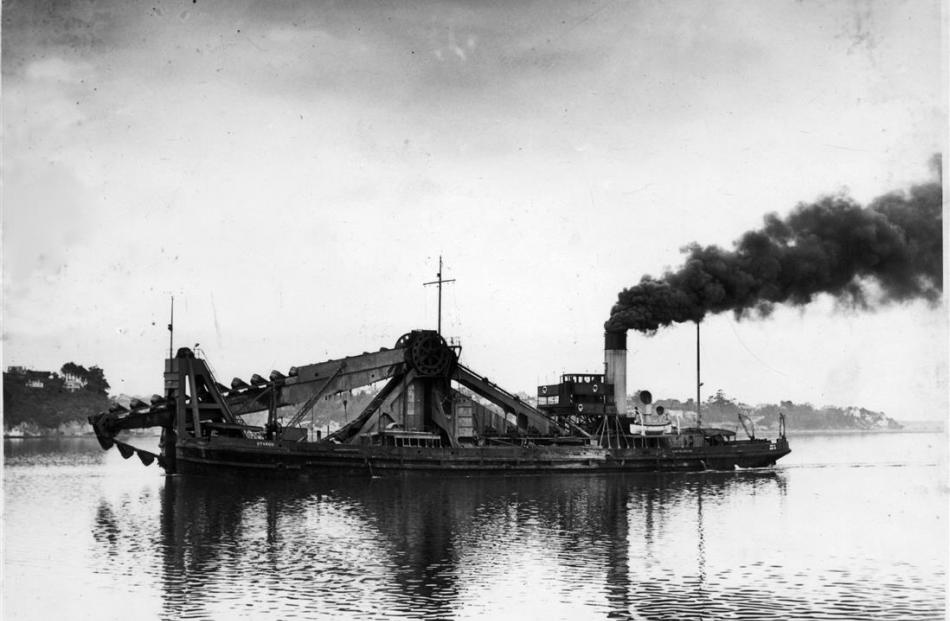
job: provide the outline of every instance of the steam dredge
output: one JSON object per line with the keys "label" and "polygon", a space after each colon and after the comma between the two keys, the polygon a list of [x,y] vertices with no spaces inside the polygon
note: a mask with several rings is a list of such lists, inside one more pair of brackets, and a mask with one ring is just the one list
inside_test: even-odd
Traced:
{"label": "steam dredge", "polygon": [[[188,348],[180,348],[165,361],[164,395],[154,395],[149,403],[134,399],[129,408],[118,406],[89,419],[104,450],[116,446],[126,459],[136,454],[146,466],[155,461],[170,474],[312,476],[331,474],[375,475],[411,471],[474,473],[615,472],[722,469],[768,467],[790,452],[783,426],[777,439],[738,439],[732,430],[675,426],[662,407],[654,407],[648,391],[641,392],[631,410],[626,399],[626,332],[606,332],[604,374],[565,374],[557,384],[539,386],[537,407],[508,392],[459,362],[460,346],[447,343],[437,330],[414,330],[400,337],[392,348],[291,368],[286,375],[274,370],[267,379],[255,374],[248,383],[235,378],[229,388],[217,382],[207,361]],[[327,436],[303,423],[323,397],[365,387],[379,388],[371,402],[352,420]],[[117,438],[120,431],[152,427],[161,428],[160,455],[139,449]],[[267,421],[255,426],[244,419],[255,412]]]}

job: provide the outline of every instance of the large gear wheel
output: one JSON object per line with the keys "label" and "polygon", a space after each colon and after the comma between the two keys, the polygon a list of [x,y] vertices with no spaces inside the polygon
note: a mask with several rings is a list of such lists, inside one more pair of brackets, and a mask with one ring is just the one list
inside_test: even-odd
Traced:
{"label": "large gear wheel", "polygon": [[435,331],[415,331],[400,338],[397,342],[397,347],[406,347],[406,359],[408,364],[422,377],[447,376],[456,360],[454,351],[446,345],[446,341]]}

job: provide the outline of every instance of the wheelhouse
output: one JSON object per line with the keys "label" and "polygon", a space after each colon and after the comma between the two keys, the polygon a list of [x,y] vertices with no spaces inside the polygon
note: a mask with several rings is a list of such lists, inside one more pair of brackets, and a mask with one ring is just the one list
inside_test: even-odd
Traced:
{"label": "wheelhouse", "polygon": [[578,373],[568,373],[562,375],[558,384],[542,385],[538,387],[537,396],[539,409],[553,415],[560,416],[595,415],[605,413],[608,400],[608,396],[612,394],[613,385],[606,383],[604,374]]}

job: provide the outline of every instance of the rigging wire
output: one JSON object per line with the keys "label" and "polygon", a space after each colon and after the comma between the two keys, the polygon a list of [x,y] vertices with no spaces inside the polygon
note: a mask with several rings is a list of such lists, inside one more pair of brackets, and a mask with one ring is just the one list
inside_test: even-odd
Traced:
{"label": "rigging wire", "polygon": [[728,324],[736,339],[743,348],[754,358],[761,364],[770,370],[787,378],[787,373],[773,367],[756,355],[742,340],[736,331],[732,323],[730,321]]}

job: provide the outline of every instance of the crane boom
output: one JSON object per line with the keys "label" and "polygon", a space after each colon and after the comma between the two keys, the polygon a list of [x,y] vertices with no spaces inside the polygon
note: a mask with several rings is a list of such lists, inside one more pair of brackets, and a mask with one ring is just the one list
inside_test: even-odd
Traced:
{"label": "crane boom", "polygon": [[[415,330],[401,337],[394,347],[297,367],[287,375],[273,371],[268,381],[256,373],[249,384],[236,378],[229,390],[216,381],[207,363],[187,348],[180,348],[174,358],[166,360],[165,398],[143,409],[123,414],[109,411],[89,419],[102,443],[109,444],[120,430],[160,426],[170,438],[209,438],[217,436],[298,442],[308,440],[308,430],[297,426],[322,397],[386,382],[375,397],[356,418],[320,442],[355,443],[392,432],[421,434],[446,446],[458,449],[464,442],[473,443],[491,434],[585,438],[591,437],[584,430],[546,414],[458,362],[457,352],[434,330]],[[270,413],[265,427],[248,426],[238,415],[266,410]],[[286,426],[278,423],[278,407],[299,405]],[[471,391],[480,401],[453,388],[453,383]]]}

